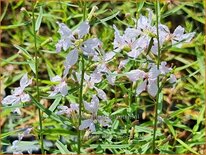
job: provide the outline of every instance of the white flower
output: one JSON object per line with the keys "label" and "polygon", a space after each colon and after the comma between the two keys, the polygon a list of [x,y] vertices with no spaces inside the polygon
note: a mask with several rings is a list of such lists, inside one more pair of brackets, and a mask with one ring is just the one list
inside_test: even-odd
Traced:
{"label": "white flower", "polygon": [[82,130],[87,128],[92,132],[96,131],[95,127],[95,123],[98,122],[101,124],[99,125],[105,126],[109,126],[109,124],[111,121],[108,117],[104,116],[98,116],[97,113],[99,106],[99,100],[97,96],[95,95],[93,95],[91,102],[92,103],[84,102],[85,109],[90,113],[91,113],[91,118],[87,119],[82,121],[80,127],[79,125],[79,130]]}
{"label": "white flower", "polygon": [[13,141],[12,145],[8,151],[12,151],[14,155],[15,154],[23,154],[24,151],[26,151],[30,154],[32,154],[32,151],[40,149],[39,148],[39,146],[37,141],[33,142],[24,141],[16,140],[14,141]]}
{"label": "white flower", "polygon": [[150,95],[154,97],[156,96],[158,90],[157,83],[157,78],[160,73],[160,71],[158,70],[156,65],[152,64],[152,65],[148,73],[141,74],[139,74],[143,76],[138,76],[138,78],[136,78],[137,80],[140,79],[144,79],[142,83],[137,87],[136,91],[136,95],[138,95],[142,92],[146,90],[147,90]]}
{"label": "white flower", "polygon": [[173,69],[166,66],[168,64],[164,61],[162,62],[161,63],[159,67],[159,71],[160,69],[161,74],[165,75],[171,71]]}
{"label": "white flower", "polygon": [[57,75],[58,76],[56,76],[52,78],[51,79],[52,82],[58,82],[59,84],[55,86],[54,85],[54,90],[50,93],[49,97],[54,96],[59,93],[61,93],[62,96],[66,96],[68,93],[67,83],[65,82],[65,78],[61,78],[61,77]]}
{"label": "white flower", "polygon": [[59,24],[59,29],[58,33],[59,32],[61,36],[61,38],[56,45],[56,51],[59,52],[60,52],[63,47],[64,52],[65,51],[69,48],[71,47],[75,47],[75,42],[78,40],[82,39],[84,35],[86,35],[89,31],[89,26],[88,22],[85,22],[81,23],[79,27],[73,31],[66,26],[65,24],[57,22],[58,26]]}
{"label": "white flower", "polygon": [[125,59],[125,60],[120,61],[118,68],[118,69],[122,69],[124,66],[125,68],[125,66],[129,61],[129,59]]}
{"label": "white flower", "polygon": [[177,79],[176,78],[174,74],[171,74],[170,77],[169,82],[171,83],[175,83]]}
{"label": "white flower", "polygon": [[97,92],[98,97],[103,100],[105,100],[103,101],[107,100],[107,98],[106,93],[101,89],[96,88],[98,87],[94,87]]}
{"label": "white flower", "polygon": [[174,31],[172,35],[171,34],[172,40],[172,45],[176,45],[175,46],[180,48],[181,47],[183,42],[187,42],[186,43],[190,42],[193,37],[194,37],[195,33],[195,32],[184,34],[184,28],[180,26],[178,26]]}
{"label": "white flower", "polygon": [[127,77],[128,77],[130,81],[134,82],[140,79],[143,79],[145,77],[146,73],[145,72],[138,69],[134,70],[132,70],[126,73],[125,73]]}
{"label": "white flower", "polygon": [[59,27],[59,32],[61,36],[61,38],[56,45],[56,51],[59,52],[60,52],[63,47],[64,52],[65,51],[69,48],[73,48],[72,49],[67,55],[65,63],[64,62],[65,70],[64,75],[67,75],[69,71],[70,68],[74,65],[75,65],[78,60],[78,53],[80,48],[82,50],[84,55],[91,56],[95,56],[99,54],[96,51],[97,48],[102,44],[100,40],[96,38],[91,38],[85,41],[83,39],[84,36],[89,33],[89,29],[90,27],[88,22],[86,21],[80,24],[78,28],[73,31],[66,26],[66,25],[62,23],[58,23]]}
{"label": "white flower", "polygon": [[24,138],[22,137],[28,136],[33,128],[27,128],[23,133],[19,134],[18,135],[19,140],[22,140]]}
{"label": "white flower", "polygon": [[[28,78],[27,74],[23,74],[25,75],[21,78],[20,83],[20,87],[15,88],[13,92],[12,91],[12,95],[9,95],[2,100],[2,104],[5,105],[15,105],[20,103],[21,102],[26,103],[24,102],[29,102],[30,100],[30,96],[24,92],[24,89],[32,83],[32,79],[28,79]],[[13,111],[16,112],[19,114],[21,114],[20,111],[20,110],[21,109],[17,108]]]}
{"label": "white flower", "polygon": [[73,112],[77,112],[78,114],[79,109],[79,105],[74,103],[71,103],[70,106],[70,108],[66,107],[68,106],[59,106],[57,107],[58,111],[55,113],[58,115],[67,115],[65,116],[70,117]]}
{"label": "white flower", "polygon": [[119,52],[123,49],[126,48],[124,49],[129,49],[130,53],[129,51],[128,56],[132,57],[136,57],[141,53],[142,49],[141,47],[140,49],[140,40],[136,38],[139,36],[139,31],[137,29],[131,28],[127,28],[122,36],[120,35],[119,31],[115,25],[113,25],[113,27],[115,31],[115,36],[113,44],[114,46],[114,50],[115,52]]}

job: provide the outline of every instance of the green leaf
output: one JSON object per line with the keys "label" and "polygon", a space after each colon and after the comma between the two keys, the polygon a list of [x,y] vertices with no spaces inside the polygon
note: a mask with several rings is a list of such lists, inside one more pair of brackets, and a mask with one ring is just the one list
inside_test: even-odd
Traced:
{"label": "green leaf", "polygon": [[21,47],[18,45],[14,45],[14,47],[15,47],[19,50],[23,52],[29,59],[32,59],[32,57],[27,51],[25,48]]}
{"label": "green leaf", "polygon": [[176,137],[176,133],[171,122],[165,118],[164,119],[164,120],[170,131],[174,137],[175,139]]}
{"label": "green leaf", "polygon": [[200,124],[204,119],[205,105],[204,105],[201,110],[200,113],[199,117],[197,119],[197,123],[193,128],[193,133],[195,134],[196,133],[198,129]]}
{"label": "green leaf", "polygon": [[65,145],[58,140],[57,140],[55,144],[61,153],[62,154],[70,154],[71,152],[67,149],[66,145]]}
{"label": "green leaf", "polygon": [[59,122],[64,123],[64,121],[60,119],[61,118],[57,115],[53,113],[49,110],[44,107],[41,103],[37,102],[35,98],[30,94],[29,94],[31,98],[31,99],[36,106],[42,111],[44,112],[50,117],[55,120]]}
{"label": "green leaf", "polygon": [[181,140],[180,139],[176,139],[178,142],[188,150],[195,154],[200,154],[198,153],[194,150],[188,145]]}
{"label": "green leaf", "polygon": [[58,96],[49,108],[49,110],[53,112],[59,104],[61,100],[62,96],[59,96],[59,98]]}
{"label": "green leaf", "polygon": [[99,21],[97,24],[101,23],[105,25],[107,24],[105,22],[110,20],[116,17],[119,13],[119,11],[110,16],[103,19],[100,19],[100,23]]}
{"label": "green leaf", "polygon": [[[59,104],[61,100],[62,96],[58,96],[54,101],[50,107],[49,108],[50,111],[53,112]],[[47,115],[44,116],[47,117]]]}
{"label": "green leaf", "polygon": [[153,45],[154,41],[153,36],[150,40],[149,45],[147,49],[146,55],[148,55]]}
{"label": "green leaf", "polygon": [[32,21],[28,21],[23,23],[12,25],[4,26],[0,26],[0,29],[3,30],[14,29],[18,27],[29,25],[31,22]]}
{"label": "green leaf", "polygon": [[38,31],[40,27],[42,19],[43,11],[43,9],[41,5],[40,7],[39,16],[38,17],[35,24],[35,31]]}
{"label": "green leaf", "polygon": [[31,69],[34,73],[35,75],[36,73],[35,61],[33,60],[27,60],[28,63]]}
{"label": "green leaf", "polygon": [[96,148],[100,146],[102,149],[116,149],[127,148],[131,146],[131,144],[125,144],[119,145],[105,144],[91,144],[90,147],[92,148]]}
{"label": "green leaf", "polygon": [[140,12],[144,5],[144,1],[140,1],[142,2],[139,2],[138,8],[138,12]]}

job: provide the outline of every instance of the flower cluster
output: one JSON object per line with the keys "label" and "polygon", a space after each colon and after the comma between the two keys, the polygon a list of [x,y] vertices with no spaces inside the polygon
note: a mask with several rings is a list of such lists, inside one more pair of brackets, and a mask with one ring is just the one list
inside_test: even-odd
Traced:
{"label": "flower cluster", "polygon": [[[64,70],[62,78],[58,75],[50,79],[53,82],[57,82],[57,85],[53,87],[53,91],[51,92],[49,96],[54,96],[59,93],[63,96],[66,96],[68,93],[68,87],[66,82],[66,78],[72,66],[74,66],[77,62],[79,57],[79,53],[81,53],[85,56],[89,58],[94,62],[97,62],[95,69],[92,73],[84,73],[84,87],[88,89],[94,89],[97,95],[98,96],[94,95],[90,104],[84,101],[85,109],[92,114],[91,118],[83,121],[79,127],[80,131],[88,127],[92,132],[96,130],[95,129],[94,123],[96,120],[103,126],[108,126],[111,121],[110,119],[104,116],[97,116],[97,113],[99,105],[99,100],[97,96],[102,100],[106,100],[107,96],[105,92],[101,89],[95,85],[99,83],[103,80],[103,75],[106,75],[107,79],[109,83],[114,84],[115,76],[112,76],[112,72],[108,69],[106,64],[113,58],[115,54],[113,51],[105,53],[102,48],[102,43],[99,39],[95,38],[88,38],[87,35],[89,32],[90,27],[88,22],[84,21],[75,29],[73,31],[64,24],[58,22],[59,28],[59,32],[61,37],[56,46],[56,52],[58,53],[62,51],[62,49],[66,52],[69,48],[69,52],[66,57],[64,64]],[[79,109],[78,104],[70,104],[70,109],[66,106],[58,106],[57,114],[61,115],[65,115],[70,118],[73,112],[79,113],[78,112]],[[80,85],[81,78],[81,74],[75,71],[75,77],[72,76],[71,77],[75,82],[75,78]]]}
{"label": "flower cluster", "polygon": [[[191,41],[195,34],[194,32],[190,33],[185,33],[184,27],[178,26],[172,34],[165,24],[158,23],[158,27],[154,24],[152,11],[148,8],[148,17],[140,15],[139,19],[134,20],[136,26],[126,28],[122,34],[115,25],[113,25],[114,33],[113,50],[105,52],[102,45],[103,44],[97,37],[90,37],[89,33],[90,29],[89,21],[83,21],[73,30],[69,28],[63,23],[58,22],[60,38],[56,45],[56,52],[59,53],[63,51],[67,53],[64,63],[64,69],[61,76],[57,75],[51,78],[50,81],[55,85],[49,93],[49,97],[54,97],[58,94],[64,97],[68,96],[69,88],[67,84],[67,77],[70,73],[72,69],[71,80],[80,84],[82,79],[81,73],[72,70],[73,66],[77,64],[80,54],[89,59],[90,63],[92,63],[92,67],[88,66],[90,72],[85,71],[84,76],[83,87],[87,90],[89,89],[94,92],[90,103],[84,101],[85,110],[89,113],[89,118],[82,121],[81,125],[79,126],[79,130],[88,129],[92,132],[96,131],[95,125],[97,122],[102,126],[110,126],[111,120],[106,116],[98,115],[100,99],[105,102],[108,97],[104,90],[98,87],[105,78],[112,87],[119,76],[127,77],[132,82],[137,83],[136,92],[136,96],[140,95],[142,92],[147,91],[150,97],[154,98],[158,93],[158,83],[160,80],[162,85],[166,81],[173,85],[176,81],[176,77],[173,73],[173,69],[167,65],[167,62],[160,60],[162,52],[160,49],[169,45],[174,46],[178,48],[182,47],[183,43],[187,43]],[[20,87],[14,89],[11,95],[5,97],[2,101],[2,105],[17,105],[22,102],[30,102],[30,96],[25,92],[25,88],[32,83],[32,79],[29,79],[27,73],[20,79]],[[57,106],[56,115],[65,115],[70,119],[74,113],[78,115],[79,109],[79,104],[71,103],[69,107],[61,105],[62,106]],[[19,141],[14,141],[12,147],[14,152],[21,153],[18,150],[18,145],[20,140],[32,130],[28,129],[21,135],[19,135]],[[112,70],[108,67],[108,63],[112,62],[114,59],[119,60],[117,55],[121,55],[121,60],[118,65],[117,70]],[[129,62],[139,60],[137,59],[145,60],[144,63],[132,67],[132,70],[124,70]],[[17,108],[13,111],[21,114],[20,109]]]}
{"label": "flower cluster", "polygon": [[32,129],[33,128],[27,128],[25,129],[24,129],[23,133],[19,134],[18,136],[18,140],[13,141],[9,151],[12,151],[14,155],[15,154],[24,154],[22,153],[26,151],[30,154],[32,154],[32,151],[39,150],[39,147],[38,142],[32,142],[22,141],[23,137],[30,135],[30,133]]}
{"label": "flower cluster", "polygon": [[111,121],[108,117],[104,116],[98,116],[97,114],[99,106],[99,100],[97,96],[95,95],[93,95],[91,102],[92,103],[89,103],[85,101],[84,104],[85,109],[90,113],[91,113],[91,117],[89,119],[83,120],[80,126],[79,127],[80,131],[81,130],[88,128],[92,132],[96,131],[95,127],[95,123],[99,122],[101,124],[99,125],[105,126],[109,126],[109,123],[111,123]]}
{"label": "flower cluster", "polygon": [[[29,102],[30,100],[30,96],[24,92],[24,89],[32,83],[32,79],[29,79],[27,74],[26,74],[21,78],[20,83],[20,87],[15,88],[13,92],[12,91],[12,95],[9,95],[2,100],[2,104],[5,105],[17,105],[22,102],[22,103]],[[18,108],[14,108],[16,109],[12,112],[15,112],[20,115],[21,113],[20,109]]]}
{"label": "flower cluster", "polygon": [[[180,48],[183,43],[187,43],[191,41],[195,34],[194,32],[190,33],[184,34],[184,27],[179,26],[175,29],[173,33],[170,33],[169,28],[165,25],[159,23],[158,27],[159,35],[157,35],[156,25],[153,25],[152,18],[153,15],[151,10],[148,9],[148,17],[141,15],[139,19],[135,20],[136,26],[133,28],[126,28],[122,36],[116,26],[114,24],[113,27],[115,32],[115,36],[113,44],[114,46],[114,52],[118,53],[122,51],[126,51],[128,58],[121,61],[118,68],[121,69],[130,61],[138,58],[142,53],[146,58],[146,62],[149,62],[144,67],[140,66],[140,68],[124,73],[123,74],[128,77],[130,81],[135,82],[139,80],[142,81],[139,85],[136,90],[136,95],[138,95],[143,91],[147,90],[149,94],[153,97],[155,97],[157,93],[158,89],[157,84],[157,79],[158,75],[161,78],[169,76],[168,82],[175,83],[176,79],[175,75],[172,72],[172,68],[167,66],[166,67],[167,63],[163,61],[158,67],[154,56],[158,56],[158,45],[157,36],[159,39],[160,50],[164,45],[170,44],[168,43],[171,42],[171,45]],[[151,51],[152,57],[147,53]]]}

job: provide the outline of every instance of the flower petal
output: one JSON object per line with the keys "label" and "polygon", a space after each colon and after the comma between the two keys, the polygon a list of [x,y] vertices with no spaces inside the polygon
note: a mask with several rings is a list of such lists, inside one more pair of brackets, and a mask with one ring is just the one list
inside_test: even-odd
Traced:
{"label": "flower petal", "polygon": [[52,83],[53,82],[59,82],[63,79],[58,75],[57,75],[51,78]]}
{"label": "flower petal", "polygon": [[68,67],[69,68],[75,64],[78,60],[78,53],[77,49],[73,49],[75,50],[70,51],[66,58],[66,60],[64,64],[66,68]]}
{"label": "flower petal", "polygon": [[60,90],[60,94],[61,92],[62,96],[66,96],[68,94],[68,90],[66,82],[62,82],[61,85]]}
{"label": "flower petal", "polygon": [[14,95],[9,95],[3,99],[2,102],[3,105],[9,105],[14,103],[18,101],[19,101],[19,97],[17,97]]}
{"label": "flower petal", "polygon": [[88,33],[89,33],[89,31],[90,27],[88,22],[86,21],[81,23],[76,31],[77,31],[79,38],[80,39],[85,35]]}
{"label": "flower petal", "polygon": [[84,102],[85,109],[91,113],[94,114],[96,114],[98,110],[99,104],[99,100],[96,95],[93,95],[91,102],[92,103]]}
{"label": "flower petal", "polygon": [[170,77],[169,82],[171,83],[175,83],[177,79],[176,78],[174,74],[171,74]]}
{"label": "flower petal", "polygon": [[103,100],[107,100],[107,97],[105,92],[101,89],[99,89],[95,87],[95,89],[97,92],[98,97]]}
{"label": "flower petal", "polygon": [[132,71],[126,73],[126,75],[129,79],[130,81],[134,82],[140,79],[143,79],[145,76],[146,75],[145,72],[138,69],[134,70],[130,70]]}
{"label": "flower petal", "polygon": [[109,126],[111,122],[112,122],[110,118],[105,116],[98,116],[97,120],[98,120],[99,123],[103,126]]}
{"label": "flower petal", "polygon": [[137,96],[142,93],[142,92],[146,90],[146,88],[147,80],[145,80],[137,87],[136,92],[136,94]]}
{"label": "flower petal", "polygon": [[108,61],[112,59],[115,55],[116,53],[111,51],[107,53],[106,53],[104,57],[104,61]]}
{"label": "flower petal", "polygon": [[21,102],[29,102],[30,100],[30,96],[27,94],[23,93],[21,96]]}
{"label": "flower petal", "polygon": [[91,124],[93,124],[93,120],[92,119],[89,119],[81,121],[81,125],[79,126],[79,130],[82,130],[87,128],[90,127]]}
{"label": "flower petal", "polygon": [[23,89],[32,83],[32,79],[28,79],[28,77],[27,73],[25,74],[24,75],[21,79],[20,82],[20,87]]}
{"label": "flower petal", "polygon": [[157,84],[157,80],[155,79],[154,81],[153,79],[151,80],[149,79],[148,81],[147,90],[150,95],[154,97],[156,96],[158,89]]}
{"label": "flower petal", "polygon": [[182,36],[184,32],[184,28],[183,27],[179,25],[174,31],[173,34],[175,37],[181,37],[181,34]]}

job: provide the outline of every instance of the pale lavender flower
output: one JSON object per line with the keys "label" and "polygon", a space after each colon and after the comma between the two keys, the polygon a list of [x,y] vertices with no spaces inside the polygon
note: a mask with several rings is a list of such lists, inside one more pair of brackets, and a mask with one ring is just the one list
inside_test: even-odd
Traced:
{"label": "pale lavender flower", "polygon": [[52,88],[55,89],[50,93],[49,97],[54,96],[59,93],[63,96],[66,96],[68,93],[67,82],[66,84],[65,78],[61,78],[58,74],[57,76],[51,78],[52,83],[53,82],[57,82],[58,84]]}
{"label": "pale lavender flower", "polygon": [[77,28],[73,31],[66,26],[66,25],[62,23],[58,23],[59,27],[59,32],[61,36],[61,38],[57,44],[56,45],[56,51],[59,52],[60,52],[63,47],[64,52],[65,51],[69,48],[71,48],[72,49],[67,56],[66,59],[65,64],[64,62],[65,70],[64,75],[67,75],[69,71],[70,68],[74,65],[75,65],[78,60],[79,50],[82,50],[84,55],[90,56],[94,56],[98,55],[96,49],[102,44],[100,40],[96,38],[91,38],[87,40],[84,41],[83,38],[85,35],[89,33],[89,31],[90,27],[88,22],[86,21],[80,24],[78,28]]}
{"label": "pale lavender flower", "polygon": [[103,100],[105,100],[103,101],[107,100],[107,98],[106,94],[103,90],[96,87],[94,87],[97,92],[98,97]]}
{"label": "pale lavender flower", "polygon": [[79,109],[79,105],[75,103],[71,103],[70,106],[70,108],[66,106],[59,106],[57,107],[58,111],[55,113],[58,115],[67,115],[65,116],[70,117],[73,112],[77,112],[78,114]]}
{"label": "pale lavender flower", "polygon": [[131,28],[127,28],[122,36],[120,35],[119,31],[115,25],[113,25],[113,27],[115,31],[115,36],[113,44],[114,46],[114,50],[115,52],[119,52],[124,49],[128,49],[130,52],[129,51],[128,56],[132,57],[136,57],[141,53],[142,49],[140,46],[140,42],[142,41],[136,38],[139,36],[139,31],[137,29]]}
{"label": "pale lavender flower", "polygon": [[168,64],[164,61],[162,62],[161,63],[159,67],[159,71],[160,69],[161,74],[165,75],[171,71],[173,69],[166,66]]}
{"label": "pale lavender flower", "polygon": [[195,33],[196,32],[188,33],[184,34],[184,28],[180,26],[179,26],[174,30],[173,34],[171,34],[172,45],[174,45],[179,48],[183,47],[182,46],[182,43],[186,42],[184,43],[186,43],[190,42],[193,37],[194,37]]}
{"label": "pale lavender flower", "polygon": [[74,48],[78,42],[75,42],[81,39],[88,33],[89,33],[89,29],[90,27],[88,22],[84,22],[80,24],[78,28],[73,31],[67,27],[64,23],[61,23],[57,22],[58,26],[59,24],[59,28],[58,32],[60,33],[61,37],[61,38],[56,45],[56,51],[59,52],[60,52],[63,47],[64,52],[65,51],[69,48],[71,47]]}
{"label": "pale lavender flower", "polygon": [[15,154],[23,154],[24,151],[26,151],[30,154],[32,154],[32,151],[40,149],[39,148],[38,142],[32,142],[24,141],[16,140],[14,141],[13,142],[11,148],[10,146],[10,151],[12,151],[14,155]]}
{"label": "pale lavender flower", "polygon": [[134,70],[132,70],[126,73],[126,75],[129,79],[130,81],[134,82],[140,79],[143,79],[146,75],[146,73],[145,72],[138,69]]}
{"label": "pale lavender flower", "polygon": [[148,73],[146,73],[143,71],[137,69],[126,73],[126,76],[133,82],[137,81],[138,80],[143,80],[143,82],[137,87],[136,91],[136,95],[138,95],[142,92],[146,90],[147,90],[150,95],[154,97],[155,96],[156,96],[158,88],[157,87],[157,78],[160,73],[160,71],[158,70],[156,65],[152,65]]}
{"label": "pale lavender flower", "polygon": [[24,130],[24,132],[20,134],[18,134],[19,141],[20,140],[24,139],[23,138],[23,137],[28,136],[33,128],[26,128],[28,129]]}
{"label": "pale lavender flower", "polygon": [[175,83],[177,80],[174,74],[171,74],[169,80],[170,83]]}
{"label": "pale lavender flower", "polygon": [[[111,61],[116,54],[116,52],[110,51],[111,52],[106,52],[106,53],[103,51],[102,50],[100,56],[95,60],[99,62],[99,63],[96,67],[95,72],[96,72],[106,75],[107,81],[108,79],[109,84],[114,85],[116,79],[117,73],[115,70],[113,73],[108,69],[107,64],[108,63]],[[100,54],[100,51],[99,52]]]}
{"label": "pale lavender flower", "polygon": [[124,66],[125,68],[125,66],[129,61],[129,59],[125,59],[125,60],[120,61],[118,68],[118,69],[122,69]]}
{"label": "pale lavender flower", "polygon": [[[32,83],[32,79],[29,79],[27,75],[28,74],[23,74],[25,75],[21,78],[20,83],[20,87],[15,88],[13,92],[12,91],[12,95],[9,95],[2,100],[2,104],[5,105],[16,105],[22,102],[25,103],[25,102],[29,102],[30,100],[30,96],[24,92],[24,89]],[[21,109],[17,108],[13,111],[16,112],[19,114],[21,114],[20,110]]]}
{"label": "pale lavender flower", "polygon": [[81,125],[79,126],[79,130],[82,130],[87,128],[92,132],[96,131],[95,124],[97,122],[101,123],[100,124],[100,125],[105,126],[109,126],[109,124],[111,121],[108,117],[104,116],[98,116],[97,113],[99,106],[99,100],[97,96],[95,95],[93,95],[91,102],[92,103],[89,103],[85,101],[84,102],[85,109],[90,113],[91,113],[91,118],[87,119],[82,121]]}

